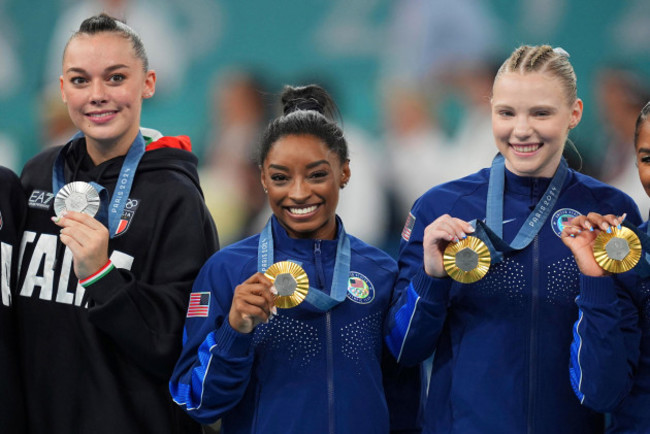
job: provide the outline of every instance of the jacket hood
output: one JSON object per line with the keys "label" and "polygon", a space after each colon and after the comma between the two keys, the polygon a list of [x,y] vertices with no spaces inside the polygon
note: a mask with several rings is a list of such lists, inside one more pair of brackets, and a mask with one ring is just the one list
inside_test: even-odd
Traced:
{"label": "jacket hood", "polygon": [[[197,170],[198,158],[191,151],[191,142],[189,137],[185,136],[172,137],[159,135],[153,139],[145,135],[146,151],[139,163],[136,174],[146,172],[160,170],[173,170],[186,176],[200,189],[199,179]],[[87,153],[85,138],[79,136],[67,144],[66,164],[72,176],[76,179],[76,173],[83,172],[93,180],[101,184],[102,180],[110,180],[118,178],[125,156],[117,157],[95,166]]]}

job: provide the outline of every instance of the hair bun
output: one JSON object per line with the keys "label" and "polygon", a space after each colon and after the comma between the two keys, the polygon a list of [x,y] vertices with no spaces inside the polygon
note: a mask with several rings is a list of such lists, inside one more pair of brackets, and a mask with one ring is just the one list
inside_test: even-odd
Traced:
{"label": "hair bun", "polygon": [[323,114],[323,107],[314,97],[304,98],[301,97],[299,98],[292,99],[284,104],[283,110],[285,115],[286,115],[294,111],[303,110],[313,110]]}
{"label": "hair bun", "polygon": [[335,103],[325,89],[315,84],[297,87],[287,86],[283,89],[281,100],[283,108],[283,112],[285,116],[296,111],[315,111],[323,115],[330,120],[334,120],[338,113]]}

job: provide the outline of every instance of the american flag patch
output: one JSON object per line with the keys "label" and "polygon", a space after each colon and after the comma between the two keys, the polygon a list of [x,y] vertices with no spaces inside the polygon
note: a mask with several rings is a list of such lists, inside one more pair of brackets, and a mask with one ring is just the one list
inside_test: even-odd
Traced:
{"label": "american flag patch", "polygon": [[406,220],[404,227],[402,231],[401,236],[405,241],[409,241],[416,219],[414,215],[410,212]]}
{"label": "american flag patch", "polygon": [[192,293],[190,296],[190,300],[187,313],[187,318],[194,317],[206,317],[208,316],[210,300],[210,292],[201,292],[199,293]]}

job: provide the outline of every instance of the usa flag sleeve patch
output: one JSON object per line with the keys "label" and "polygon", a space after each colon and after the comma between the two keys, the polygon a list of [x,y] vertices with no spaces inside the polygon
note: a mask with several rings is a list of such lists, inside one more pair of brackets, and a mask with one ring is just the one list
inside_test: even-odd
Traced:
{"label": "usa flag sleeve patch", "polygon": [[211,292],[199,292],[197,293],[192,293],[190,296],[190,300],[187,313],[187,318],[196,317],[208,317]]}
{"label": "usa flag sleeve patch", "polygon": [[414,215],[410,212],[406,220],[404,227],[402,231],[401,236],[404,240],[408,242],[412,233],[413,228],[415,224],[416,219]]}

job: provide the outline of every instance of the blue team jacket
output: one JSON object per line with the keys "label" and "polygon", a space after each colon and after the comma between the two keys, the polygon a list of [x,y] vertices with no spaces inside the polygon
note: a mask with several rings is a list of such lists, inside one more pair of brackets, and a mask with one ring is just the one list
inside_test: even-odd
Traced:
{"label": "blue team jacket", "polygon": [[[260,324],[251,334],[241,334],[231,328],[227,320],[235,287],[256,272],[259,234],[220,250],[206,262],[194,284],[193,294],[209,293],[209,313],[205,316],[190,316],[186,321],[183,350],[170,382],[173,399],[198,422],[209,423],[222,418],[223,433],[389,433],[389,410],[384,390],[389,394],[393,429],[402,432],[420,432],[417,421],[421,389],[417,370],[406,373],[395,369],[396,364],[389,352],[383,350],[383,326],[397,276],[397,264],[388,255],[348,234],[351,246],[351,264],[347,299],[324,314],[304,302],[292,309],[278,309],[278,316],[266,324]],[[274,262],[289,260],[300,263],[307,273],[311,286],[330,292],[337,245],[335,240],[292,239],[273,217]],[[391,390],[402,395],[390,397]]]}
{"label": "blue team jacket", "polygon": [[[578,315],[574,300],[579,291],[579,273],[573,257],[560,238],[562,223],[579,213],[594,211],[605,213],[627,213],[632,222],[640,222],[638,209],[632,200],[620,191],[572,170],[568,173],[553,211],[531,244],[494,265],[483,279],[473,284],[460,284],[448,278],[436,279],[424,274],[422,242],[424,227],[444,213],[467,221],[485,218],[487,191],[490,169],[483,169],[475,174],[431,189],[415,202],[403,234],[399,257],[399,282],[387,324],[387,344],[400,363],[417,363],[435,354],[426,407],[424,433],[602,433],[603,417],[580,405],[572,391],[567,371],[572,325]],[[519,177],[506,170],[503,221],[504,240],[510,243],[537,202],[545,199],[544,192],[551,179]]]}
{"label": "blue team jacket", "polygon": [[[575,393],[584,405],[593,409],[612,413],[608,433],[650,433],[650,279],[641,279],[633,270],[623,275],[595,278],[581,275],[580,296],[576,299],[580,314],[574,326],[574,340],[571,346],[571,378]],[[646,230],[647,222],[639,229]]]}

